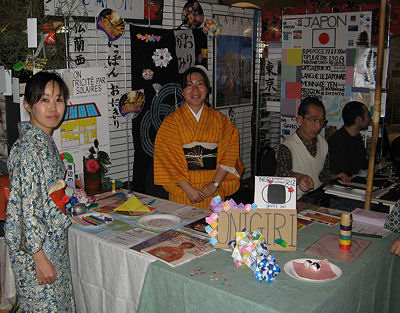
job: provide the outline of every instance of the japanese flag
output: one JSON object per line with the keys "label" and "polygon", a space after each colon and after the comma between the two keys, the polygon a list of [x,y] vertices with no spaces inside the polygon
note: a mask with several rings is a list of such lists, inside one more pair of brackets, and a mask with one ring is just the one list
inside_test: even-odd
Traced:
{"label": "japanese flag", "polygon": [[313,29],[313,39],[312,37],[313,48],[335,48],[336,43],[335,38],[336,40],[336,29],[332,28],[334,29]]}

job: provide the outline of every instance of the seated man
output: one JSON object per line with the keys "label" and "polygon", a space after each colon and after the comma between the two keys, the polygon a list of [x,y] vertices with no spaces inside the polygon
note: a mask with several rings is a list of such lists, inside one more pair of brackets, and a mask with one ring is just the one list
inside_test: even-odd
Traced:
{"label": "seated man", "polygon": [[299,127],[295,133],[284,141],[278,148],[277,155],[277,164],[276,175],[283,177],[295,177],[297,181],[297,200],[306,193],[321,186],[330,179],[334,179],[339,177],[345,182],[350,182],[349,177],[343,173],[332,175],[329,170],[328,144],[324,138],[319,134],[321,130],[326,124],[325,113],[325,109],[322,103],[318,98],[312,97],[307,97],[301,103],[298,109],[297,123]]}
{"label": "seated man", "polygon": [[366,158],[366,152],[360,132],[362,130],[366,130],[371,120],[369,110],[362,102],[352,101],[345,105],[342,111],[344,126],[334,133],[328,140],[329,149],[330,169],[333,173],[338,173],[343,172],[350,176],[358,173],[362,169],[366,169],[368,166],[368,162]]}

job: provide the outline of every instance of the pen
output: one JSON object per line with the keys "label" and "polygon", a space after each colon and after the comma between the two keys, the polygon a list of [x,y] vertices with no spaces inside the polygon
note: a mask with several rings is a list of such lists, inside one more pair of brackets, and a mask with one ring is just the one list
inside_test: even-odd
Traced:
{"label": "pen", "polygon": [[379,238],[384,238],[381,235],[375,234],[364,233],[352,232],[352,235],[362,236],[364,237]]}
{"label": "pen", "polygon": [[85,216],[85,218],[92,221],[93,222],[98,224],[99,225],[105,223],[105,222],[100,221],[94,217],[89,216]]}
{"label": "pen", "polygon": [[103,219],[99,217],[92,215],[89,216],[89,217],[94,219],[100,222],[105,223],[107,222]]}
{"label": "pen", "polygon": [[97,226],[100,224],[98,223],[96,223],[85,217],[81,217],[81,219],[90,224]]}

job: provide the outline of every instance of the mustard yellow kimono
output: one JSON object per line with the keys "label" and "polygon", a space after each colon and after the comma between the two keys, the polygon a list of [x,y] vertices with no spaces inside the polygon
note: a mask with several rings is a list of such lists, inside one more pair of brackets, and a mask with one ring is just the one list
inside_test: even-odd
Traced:
{"label": "mustard yellow kimono", "polygon": [[[162,186],[169,194],[169,200],[177,202],[196,206],[205,209],[209,209],[209,205],[212,198],[218,194],[223,198],[232,194],[238,190],[243,169],[243,165],[239,157],[239,137],[238,130],[226,116],[216,110],[204,105],[200,119],[198,123],[188,107],[186,103],[165,118],[156,136],[154,152],[154,183]],[[201,203],[192,204],[183,190],[176,184],[182,181],[187,181],[195,188],[200,189],[207,184],[212,182],[219,165],[227,170],[228,174],[214,195],[207,198]],[[184,146],[198,143],[210,144],[216,147],[216,165],[214,169],[200,169],[203,165],[203,160],[207,159],[208,155],[193,157],[197,162],[192,162],[187,152],[185,156]],[[189,170],[191,163],[196,163],[197,170]]]}

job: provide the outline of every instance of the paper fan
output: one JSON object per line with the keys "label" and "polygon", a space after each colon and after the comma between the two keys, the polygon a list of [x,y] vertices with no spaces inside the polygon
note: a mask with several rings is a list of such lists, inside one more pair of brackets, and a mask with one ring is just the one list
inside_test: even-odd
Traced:
{"label": "paper fan", "polygon": [[200,4],[197,0],[189,0],[185,5],[183,8],[182,15],[182,19],[183,25],[184,25],[191,29],[195,29],[199,27],[203,22],[204,20],[204,16],[203,11]]}
{"label": "paper fan", "polygon": [[143,89],[141,90],[130,91],[122,96],[119,102],[119,110],[122,116],[124,116],[124,117],[129,114],[133,114],[134,116],[132,117],[136,117],[141,111],[143,107],[144,103],[145,97]]}
{"label": "paper fan", "polygon": [[123,33],[125,29],[124,20],[113,10],[109,9],[105,9],[101,11],[97,20],[97,29],[103,30],[106,34],[109,40],[109,41],[113,41],[119,38]]}

